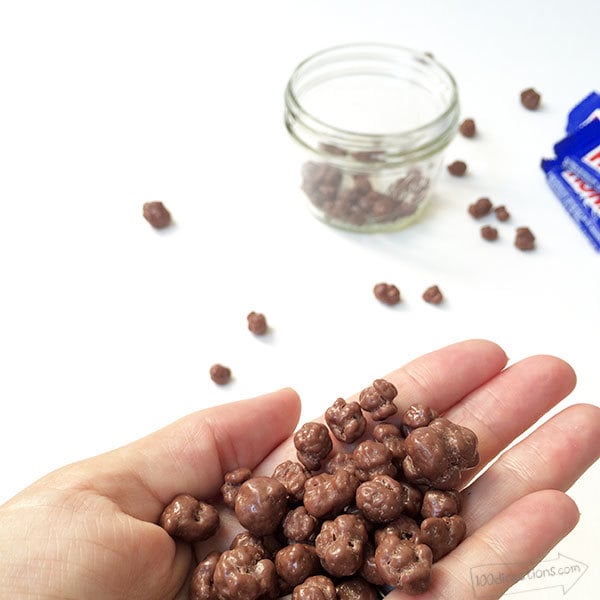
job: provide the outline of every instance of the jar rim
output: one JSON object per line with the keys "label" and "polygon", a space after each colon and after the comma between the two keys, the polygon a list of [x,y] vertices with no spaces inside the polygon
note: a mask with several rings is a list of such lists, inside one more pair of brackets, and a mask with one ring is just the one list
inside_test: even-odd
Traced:
{"label": "jar rim", "polygon": [[[350,145],[358,150],[377,146],[385,149],[387,160],[394,157],[398,160],[405,156],[445,147],[453,136],[458,123],[458,88],[453,75],[447,68],[428,53],[395,44],[375,42],[354,42],[329,47],[315,52],[297,64],[288,81],[285,91],[286,125],[291,134],[298,141],[310,149],[317,150],[315,140],[324,136],[332,140],[339,140],[342,145]],[[444,100],[444,105],[436,115],[415,127],[381,133],[361,132],[333,125],[313,114],[305,108],[300,97],[299,86],[309,78],[311,69],[330,61],[332,65],[353,59],[360,58],[381,62],[387,65],[400,64],[401,59],[417,61],[430,70],[429,76],[439,76],[449,90],[448,98]],[[429,139],[407,149],[406,144],[407,137],[421,138],[429,132],[433,133],[435,140]]]}

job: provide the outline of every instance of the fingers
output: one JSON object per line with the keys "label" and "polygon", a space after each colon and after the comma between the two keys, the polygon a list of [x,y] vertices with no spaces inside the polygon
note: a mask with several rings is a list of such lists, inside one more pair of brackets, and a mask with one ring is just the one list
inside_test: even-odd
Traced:
{"label": "fingers", "polygon": [[[454,598],[497,599],[511,586],[524,576],[565,536],[573,529],[578,520],[579,514],[575,503],[563,493],[555,490],[544,490],[520,498],[503,510],[446,556],[434,565],[431,584],[427,592],[419,596],[419,600],[437,600]],[[389,600],[399,600],[410,597],[395,590],[385,598]],[[480,578],[490,572],[497,576],[489,585],[487,578],[483,584]]]}
{"label": "fingers", "polygon": [[534,356],[525,359],[509,367],[477,389],[451,408],[445,415],[453,421],[471,429],[478,435],[480,461],[478,467],[467,473],[469,480],[510,443],[571,392],[575,386],[576,376],[570,365],[558,358],[550,356]]}
{"label": "fingers", "polygon": [[546,422],[522,441],[503,454],[485,473],[463,492],[464,503],[461,513],[467,522],[469,531],[473,531],[488,521],[499,511],[508,506],[517,499],[533,492],[545,489],[554,489],[565,491],[600,457],[600,407],[582,404],[569,407]]}
{"label": "fingers", "polygon": [[[396,386],[398,393],[395,401],[399,408],[398,417],[412,403],[422,403],[443,412],[497,375],[506,366],[507,358],[503,350],[493,342],[478,339],[459,342],[426,354],[385,376],[385,378]],[[259,468],[260,473],[271,473],[276,465],[286,459],[293,459],[297,456],[291,439],[274,453]],[[358,393],[348,399],[348,401],[357,401]],[[371,381],[365,381],[365,387],[370,385]],[[324,411],[329,406],[322,406]]]}
{"label": "fingers", "polygon": [[[451,406],[498,374],[505,366],[507,362],[506,354],[499,346],[489,341],[476,339],[456,343],[424,355],[408,363],[399,369],[384,377],[394,384],[399,392],[395,400],[401,415],[410,404],[423,403],[441,412],[445,412]],[[358,394],[349,399],[356,401]],[[365,381],[365,387],[371,383]]]}
{"label": "fingers", "polygon": [[114,451],[71,466],[55,476],[55,485],[67,485],[91,488],[115,501],[124,512],[141,519],[155,521],[166,504],[178,493],[189,493],[201,498],[212,498],[221,487],[224,473],[240,466],[253,468],[294,431],[300,412],[300,402],[296,393],[289,388],[251,399],[214,407],[194,413],[140,440]]}
{"label": "fingers", "polygon": [[[468,537],[454,550],[435,565],[431,587],[421,600],[468,597],[489,599],[498,598],[543,558],[576,524],[579,516],[576,505],[562,491],[566,490],[600,457],[600,408],[590,405],[576,405],[566,409],[552,418],[518,444],[509,450],[463,493],[464,503],[461,513],[468,525]],[[400,600],[405,594],[395,592],[389,595],[389,600]]]}
{"label": "fingers", "polygon": [[[465,506],[461,513],[466,519],[471,534],[453,552],[436,564],[430,590],[422,596],[423,600],[467,597],[498,598],[545,556],[548,551],[574,527],[579,516],[573,502],[562,493],[544,488],[566,489],[598,458],[598,410],[594,407],[577,407],[566,411],[550,425],[546,425],[519,445],[507,452],[504,465],[493,466],[465,492]],[[478,434],[481,460],[480,467],[484,466],[511,442],[572,391],[575,384],[575,376],[570,366],[559,359],[547,356],[530,357],[493,375],[458,401],[449,404],[446,409],[429,402],[453,421],[474,430]],[[490,565],[496,565],[501,576],[495,579],[495,588],[475,589],[477,579],[472,576]],[[390,600],[406,597],[401,592],[395,592],[389,595]],[[526,470],[520,479],[522,466]]]}

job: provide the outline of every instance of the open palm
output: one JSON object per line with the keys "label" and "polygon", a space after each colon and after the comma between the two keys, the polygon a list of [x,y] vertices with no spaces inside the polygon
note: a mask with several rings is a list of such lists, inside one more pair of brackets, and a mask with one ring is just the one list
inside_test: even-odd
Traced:
{"label": "open palm", "polygon": [[[257,473],[270,475],[277,464],[296,455],[291,438],[300,414],[300,401],[293,389],[285,389],[267,395],[194,413],[136,442],[106,454],[65,467],[39,480],[0,508],[0,598],[140,600],[186,598],[186,581],[194,564],[194,548],[172,539],[156,524],[163,507],[178,493],[189,493],[202,499],[216,496],[225,473],[243,465]],[[424,600],[474,597],[472,570],[486,564],[503,565],[504,578],[485,590],[485,598],[498,598],[537,563],[578,523],[578,508],[565,492],[600,455],[600,408],[585,404],[570,406],[544,422],[521,441],[505,449],[573,390],[576,377],[570,365],[552,356],[533,356],[507,367],[507,356],[495,343],[472,339],[427,354],[384,377],[397,387],[398,415],[413,402],[427,404],[454,422],[472,429],[479,438],[480,465],[464,481],[462,514],[467,524],[467,538],[452,552],[434,564],[430,589],[420,597]],[[227,547],[236,525],[225,519],[216,537],[195,548],[200,558],[213,547]],[[389,600],[398,600],[405,595],[395,590],[388,595]]]}

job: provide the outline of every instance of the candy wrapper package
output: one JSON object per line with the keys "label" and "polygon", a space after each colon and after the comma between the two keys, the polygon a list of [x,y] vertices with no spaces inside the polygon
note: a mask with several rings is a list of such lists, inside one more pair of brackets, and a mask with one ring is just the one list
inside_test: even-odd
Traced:
{"label": "candy wrapper package", "polygon": [[566,131],[567,135],[571,135],[581,127],[587,124],[595,119],[600,121],[600,94],[597,92],[592,92],[571,110],[568,116]]}
{"label": "candy wrapper package", "polygon": [[592,92],[571,110],[568,117],[566,130],[567,136],[554,145],[555,159],[543,159],[541,165],[551,189],[596,250],[600,252],[600,94]]}
{"label": "candy wrapper package", "polygon": [[545,173],[549,186],[581,230],[585,234],[596,250],[600,252],[600,193],[572,172],[564,168],[559,160],[549,160],[542,161],[542,167]]}

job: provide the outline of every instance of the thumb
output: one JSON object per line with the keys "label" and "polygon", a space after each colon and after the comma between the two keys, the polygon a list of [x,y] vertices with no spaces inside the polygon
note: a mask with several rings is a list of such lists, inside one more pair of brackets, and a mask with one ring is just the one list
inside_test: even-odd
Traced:
{"label": "thumb", "polygon": [[84,485],[111,499],[127,514],[146,521],[156,521],[165,505],[177,494],[188,493],[199,498],[210,498],[218,493],[225,473],[241,466],[252,469],[280,444],[293,433],[300,415],[300,401],[296,392],[289,388],[252,398],[210,408],[193,413],[137,441],[105,454],[77,463],[55,474],[59,481],[54,483],[60,486]]}

